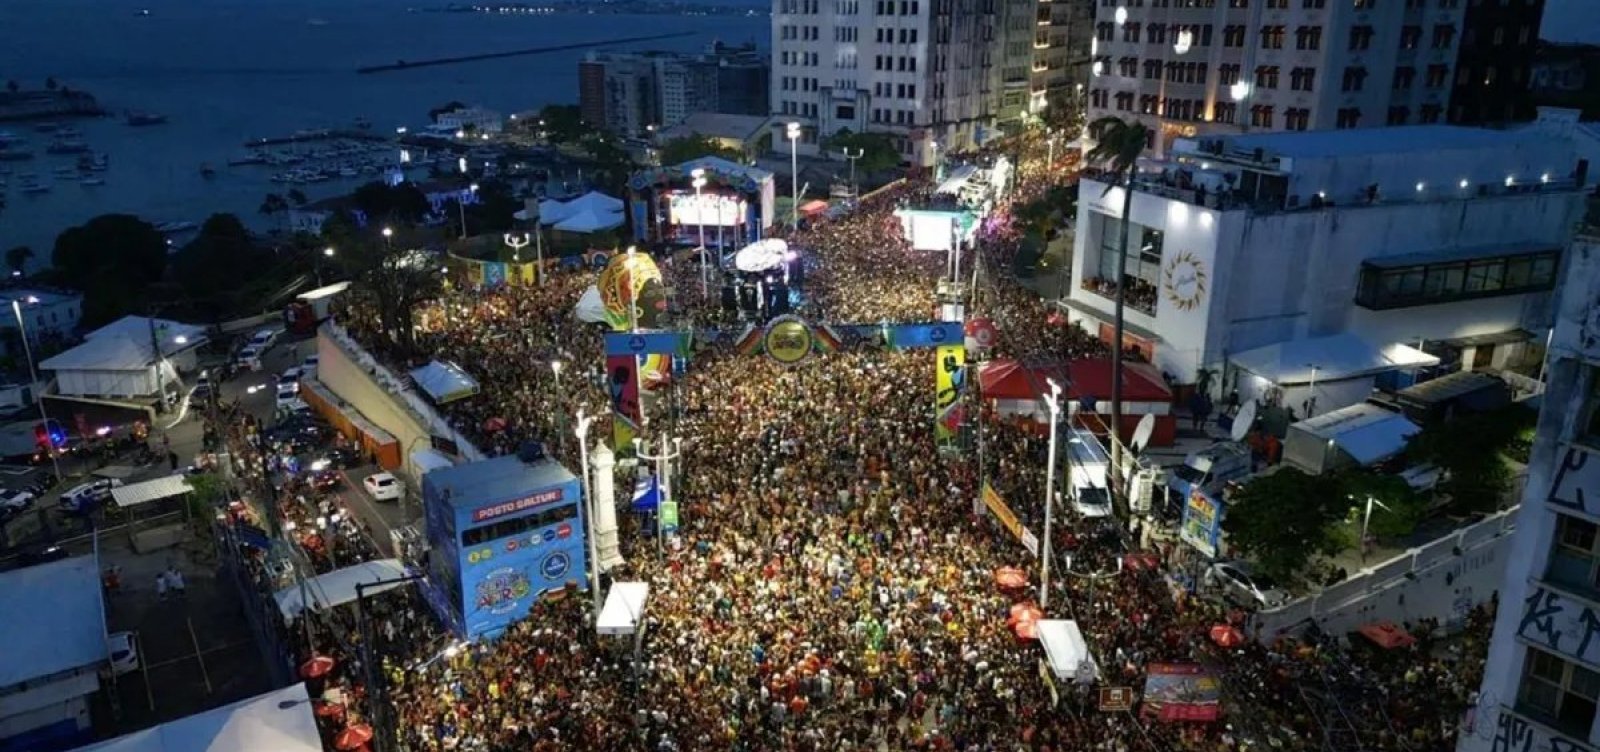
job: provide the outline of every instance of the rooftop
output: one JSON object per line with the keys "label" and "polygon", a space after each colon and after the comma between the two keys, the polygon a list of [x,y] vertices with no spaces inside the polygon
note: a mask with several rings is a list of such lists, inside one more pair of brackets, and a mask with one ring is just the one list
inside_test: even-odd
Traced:
{"label": "rooftop", "polygon": [[23,287],[0,291],[0,305],[8,306],[14,300],[26,305],[32,304],[49,305],[80,300],[83,294],[74,292],[46,290],[41,288]]}
{"label": "rooftop", "polygon": [[87,747],[81,748],[78,752],[228,752],[320,752],[322,744],[305,684],[297,684],[235,703],[203,712]]}
{"label": "rooftop", "polygon": [[702,112],[696,112],[687,116],[683,122],[665,129],[658,133],[657,140],[662,141],[693,135],[733,139],[748,141],[759,135],[769,121],[769,117],[754,115],[745,115]]}
{"label": "rooftop", "polygon": [[486,460],[437,469],[426,474],[425,482],[428,486],[449,491],[448,501],[460,501],[473,508],[516,498],[538,489],[543,489],[577,480],[576,476],[555,460],[547,459],[527,464],[513,454]]}
{"label": "rooftop", "polygon": [[100,578],[96,559],[91,556],[82,556],[0,573],[0,613],[15,616],[26,614],[27,618],[8,618],[5,639],[0,640],[0,687],[7,687],[34,679],[103,662],[107,656],[105,621]]}
{"label": "rooftop", "polygon": [[1453,150],[1497,149],[1521,143],[1533,144],[1549,141],[1541,134],[1444,125],[1416,125],[1375,128],[1261,133],[1187,139],[1195,147],[1187,151],[1198,152],[1200,142],[1223,141],[1225,152],[1249,152],[1259,148],[1270,156],[1311,159],[1396,154],[1410,154]]}

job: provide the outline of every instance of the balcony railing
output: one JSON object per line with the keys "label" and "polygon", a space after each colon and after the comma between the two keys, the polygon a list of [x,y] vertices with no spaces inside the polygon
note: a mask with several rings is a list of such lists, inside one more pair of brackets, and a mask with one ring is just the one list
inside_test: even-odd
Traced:
{"label": "balcony railing", "polygon": [[[1139,279],[1133,279],[1124,297],[1125,305],[1150,316],[1156,316],[1157,291],[1154,285]],[[1097,277],[1087,277],[1082,280],[1081,289],[1114,301],[1117,294],[1118,285],[1113,280]]]}

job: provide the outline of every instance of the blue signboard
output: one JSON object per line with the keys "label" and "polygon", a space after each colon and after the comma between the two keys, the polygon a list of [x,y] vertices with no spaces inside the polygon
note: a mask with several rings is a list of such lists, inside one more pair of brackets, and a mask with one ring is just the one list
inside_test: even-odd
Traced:
{"label": "blue signboard", "polygon": [[447,619],[466,639],[497,635],[528,612],[533,602],[549,591],[586,584],[585,518],[578,479],[555,461],[546,458],[529,464],[511,456],[432,471],[424,477],[424,501],[427,506],[428,536],[433,546],[430,577],[455,616]]}

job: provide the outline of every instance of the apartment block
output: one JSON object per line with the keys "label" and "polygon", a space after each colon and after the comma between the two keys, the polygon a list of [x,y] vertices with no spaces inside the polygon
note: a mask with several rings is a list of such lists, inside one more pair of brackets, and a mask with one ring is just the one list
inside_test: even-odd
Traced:
{"label": "apartment block", "polygon": [[764,54],[756,51],[753,45],[734,47],[714,43],[702,53],[687,54],[667,52],[591,53],[579,64],[579,106],[585,120],[624,137],[648,137],[652,132],[682,123],[690,115],[698,112],[744,115],[766,115],[767,103],[768,62]]}

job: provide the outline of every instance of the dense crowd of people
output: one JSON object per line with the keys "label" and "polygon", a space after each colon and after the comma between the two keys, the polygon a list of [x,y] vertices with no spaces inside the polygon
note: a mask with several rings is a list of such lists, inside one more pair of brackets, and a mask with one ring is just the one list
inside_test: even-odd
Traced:
{"label": "dense crowd of people", "polygon": [[[1206,639],[1214,625],[1243,625],[1243,613],[1183,591],[1157,566],[1123,566],[1131,554],[1171,562],[1172,551],[1147,549],[1115,521],[1082,519],[1058,509],[1049,616],[1076,619],[1099,662],[1101,685],[1140,688],[1151,663],[1197,664],[1223,679],[1223,717],[1214,723],[1166,723],[1131,712],[1102,712],[1088,690],[1064,679],[1058,694],[1040,678],[1041,649],[1007,623],[1012,606],[1037,599],[1039,583],[1002,588],[994,573],[1005,566],[1034,570],[1038,560],[973,502],[983,479],[993,480],[1031,529],[1040,530],[1045,440],[1039,428],[981,410],[990,463],[939,453],[933,435],[932,363],[929,351],[847,350],[785,366],[770,359],[711,349],[698,355],[672,391],[672,435],[685,440],[674,493],[683,504],[681,528],[660,548],[625,519],[625,563],[611,578],[649,581],[653,590],[642,644],[595,634],[587,596],[557,592],[495,641],[456,647],[424,617],[421,603],[406,595],[376,614],[382,670],[399,748],[412,751],[610,750],[1113,750],[1322,749],[1328,720],[1293,684],[1335,669],[1343,686],[1380,691],[1385,723],[1362,739],[1373,749],[1446,749],[1483,653],[1421,642],[1399,672],[1365,669],[1365,655],[1336,638],[1225,649]],[[572,308],[594,274],[556,273],[541,287],[449,291],[417,314],[420,350],[457,362],[482,384],[479,396],[441,407],[451,424],[489,453],[507,453],[529,438],[555,443],[571,458],[575,443],[559,439],[576,408],[605,410],[600,332],[573,319]],[[928,321],[945,257],[912,253],[893,209],[928,199],[930,184],[915,179],[863,201],[852,213],[790,234],[807,263],[800,315],[824,322]],[[990,317],[1001,334],[992,354],[1032,362],[1105,356],[1099,341],[1064,320],[1006,273],[1018,242],[1002,203],[968,263],[982,262],[968,315]],[[697,289],[698,263],[682,254],[662,264],[679,293]],[[1035,197],[1062,173],[1028,165],[1012,200]],[[376,349],[381,342],[359,304],[340,314],[349,331]],[[696,292],[678,301],[702,322],[725,317]],[[1475,617],[1468,632],[1482,634],[1488,622]]]}

